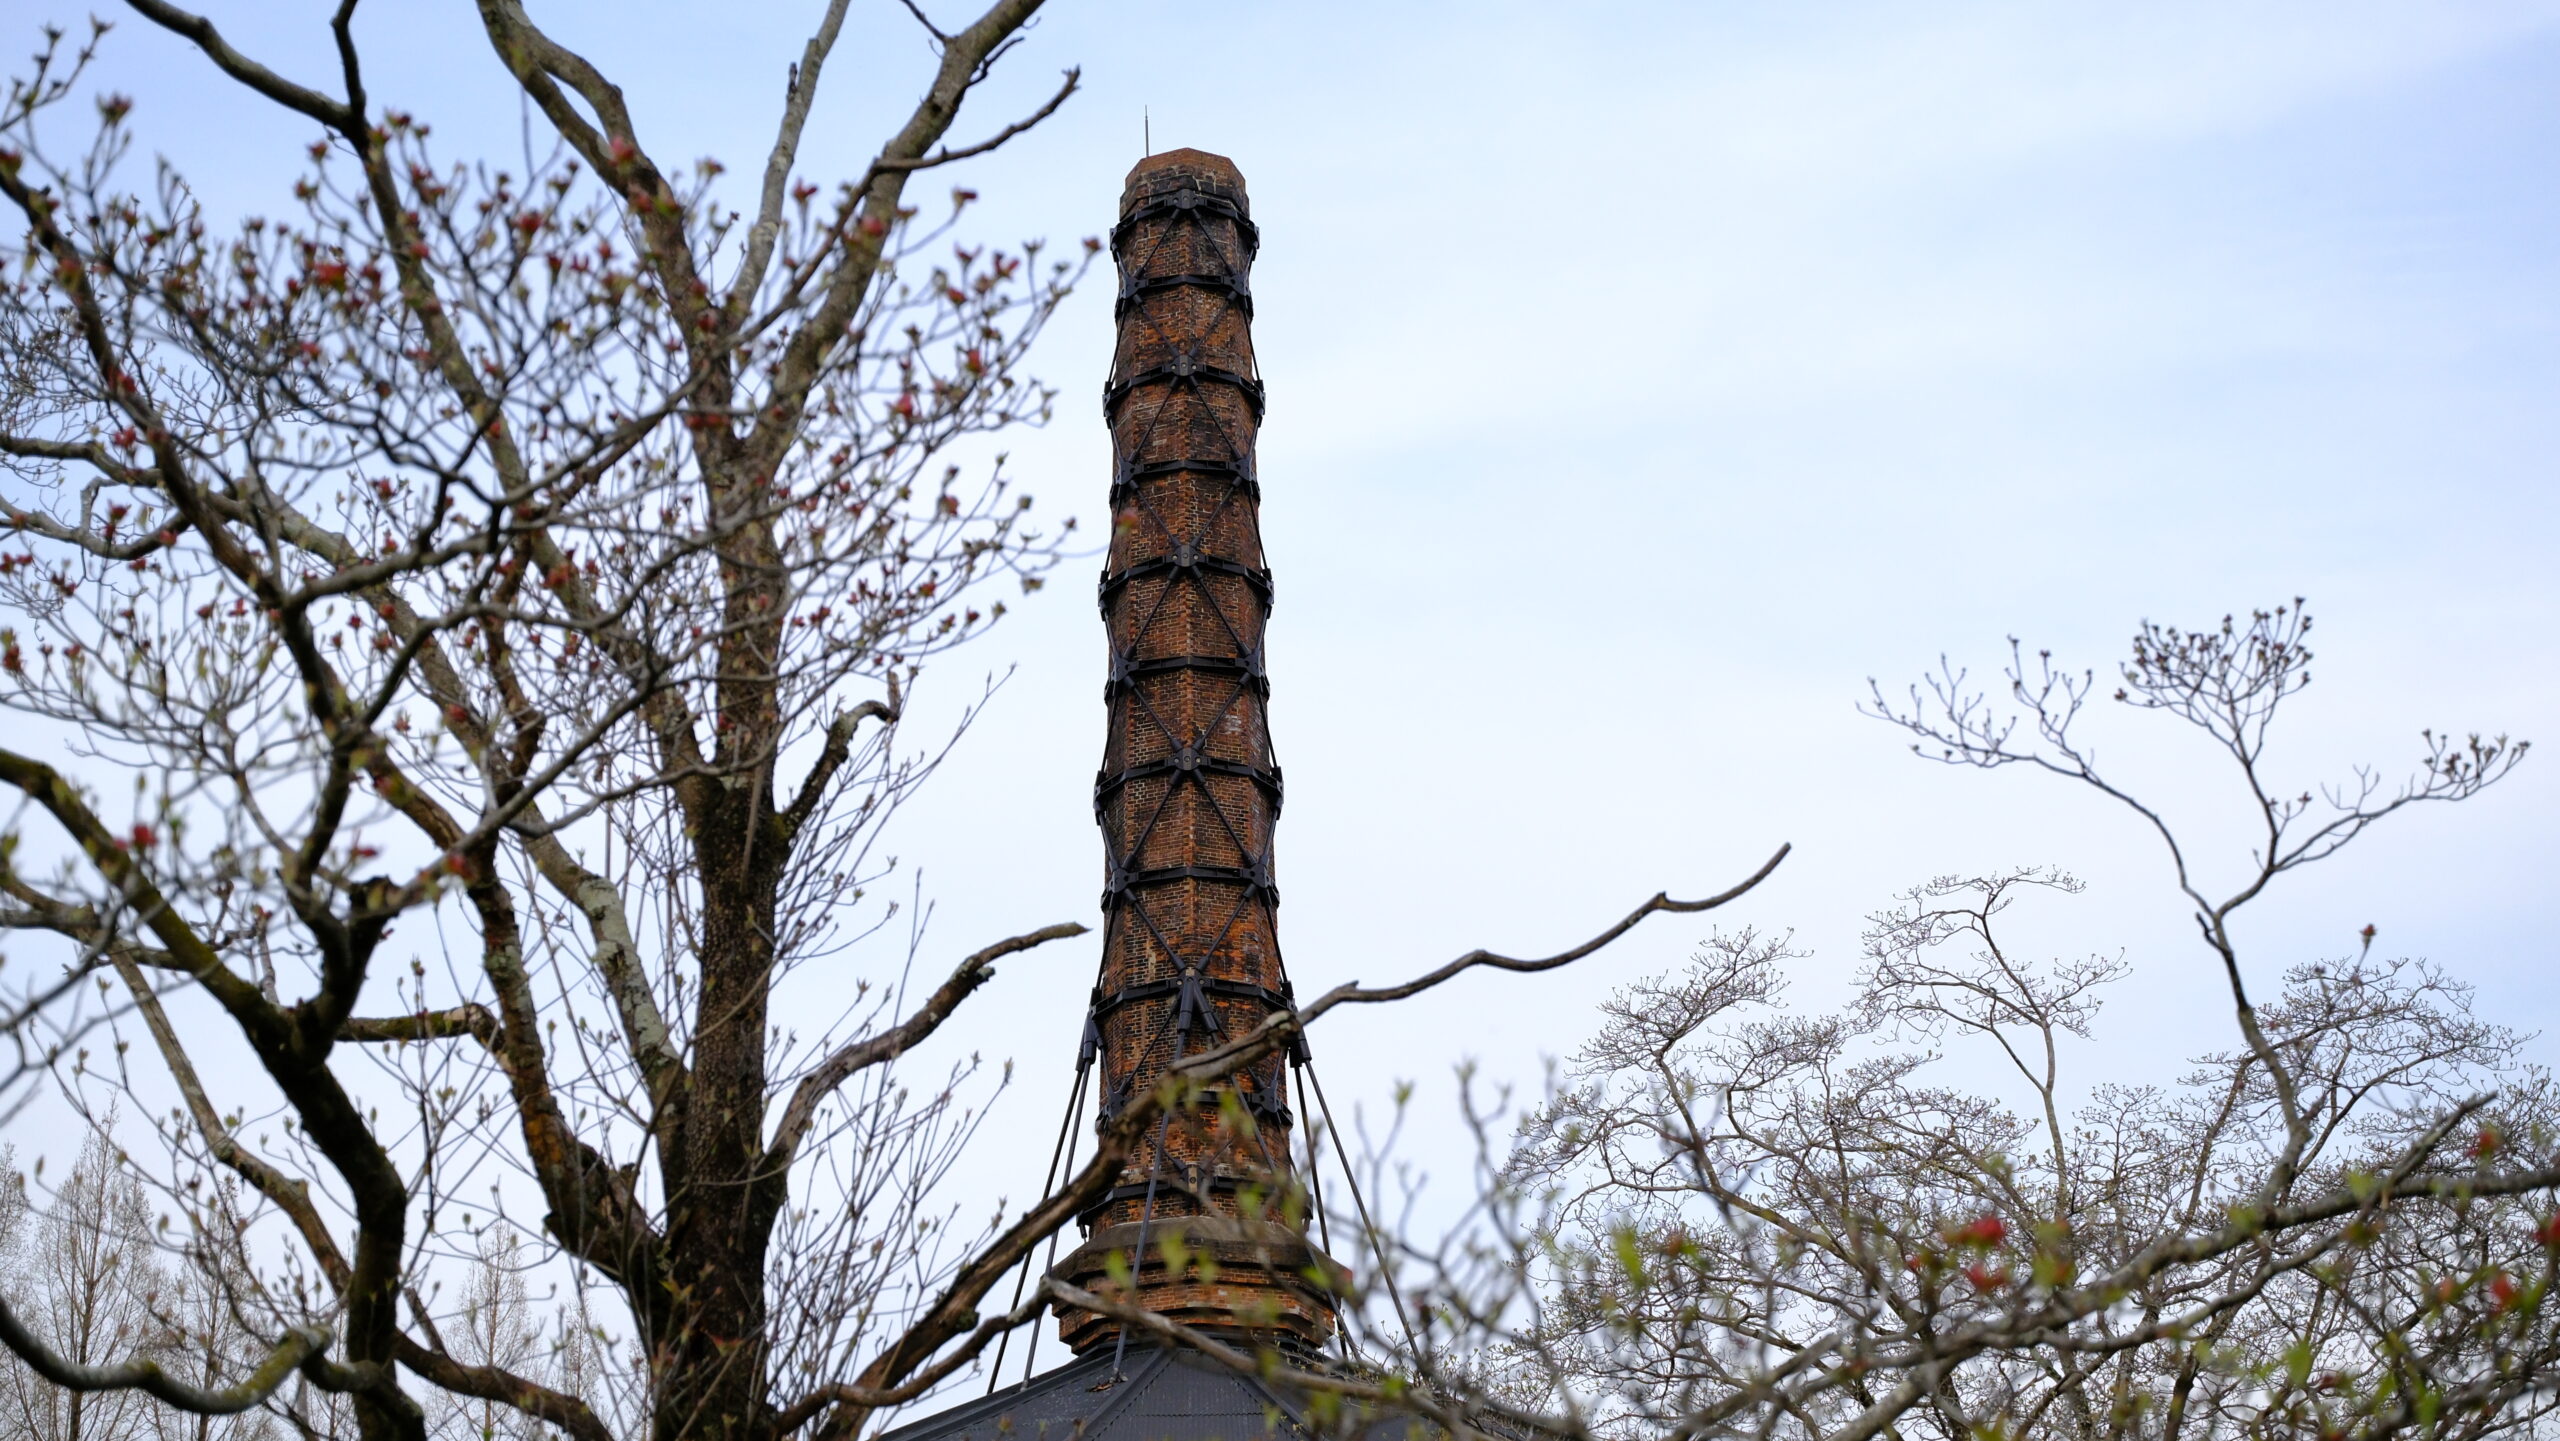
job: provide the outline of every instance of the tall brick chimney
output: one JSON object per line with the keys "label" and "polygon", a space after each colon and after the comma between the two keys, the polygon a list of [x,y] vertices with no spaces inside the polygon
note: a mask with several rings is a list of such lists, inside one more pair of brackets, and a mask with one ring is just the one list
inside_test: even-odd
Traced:
{"label": "tall brick chimney", "polygon": [[[1249,271],[1258,242],[1241,173],[1226,158],[1186,149],[1148,156],[1129,173],[1111,240],[1120,275],[1117,351],[1103,402],[1114,445],[1113,530],[1099,597],[1109,639],[1108,730],[1094,800],[1106,856],[1103,956],[1086,1043],[1099,1049],[1100,1112],[1105,1121],[1162,1080],[1171,1061],[1247,1031],[1291,1003],[1276,933],[1272,843],[1282,786],[1267,727],[1264,637],[1272,591],[1259,537],[1255,439],[1264,404],[1251,341]],[[1087,1241],[1057,1269],[1065,1279],[1098,1293],[1116,1292],[1115,1269],[1139,1306],[1208,1330],[1315,1350],[1335,1325],[1326,1280],[1338,1269],[1306,1242],[1304,1197],[1290,1166],[1289,1055],[1275,1055],[1170,1114],[1087,1223]],[[1063,1312],[1060,1332],[1079,1353],[1114,1340],[1120,1326],[1097,1313]]]}

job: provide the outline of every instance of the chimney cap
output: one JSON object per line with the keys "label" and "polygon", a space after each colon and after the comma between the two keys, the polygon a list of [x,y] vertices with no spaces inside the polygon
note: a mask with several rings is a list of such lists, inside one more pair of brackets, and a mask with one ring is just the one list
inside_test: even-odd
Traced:
{"label": "chimney cap", "polygon": [[1138,162],[1127,175],[1119,211],[1125,217],[1147,202],[1177,191],[1190,190],[1233,203],[1239,214],[1250,214],[1245,184],[1239,168],[1229,158],[1186,147],[1151,154]]}

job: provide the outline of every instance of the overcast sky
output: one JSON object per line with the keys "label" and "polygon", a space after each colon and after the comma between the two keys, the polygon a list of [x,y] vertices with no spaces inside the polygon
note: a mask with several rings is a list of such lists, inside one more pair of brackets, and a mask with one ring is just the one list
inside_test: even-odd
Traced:
{"label": "overcast sky", "polygon": [[[2286,786],[2415,761],[2421,726],[2560,737],[2560,508],[2550,474],[2560,425],[2560,4],[1329,4],[1110,3],[1057,3],[957,127],[987,133],[1081,66],[1085,87],[1058,118],[973,170],[981,239],[1100,234],[1143,135],[1234,157],[1262,224],[1257,337],[1272,402],[1262,444],[1267,543],[1277,577],[1272,709],[1290,800],[1279,831],[1283,938],[1299,991],[1400,977],[1477,944],[1527,954],[1573,942],[1650,894],[1718,891],[1788,840],[1795,856],[1728,921],[1798,932],[1800,1003],[1836,998],[1865,913],[1923,877],[2023,862],[2067,865],[2091,890],[2031,916],[2038,946],[2130,958],[2089,1075],[2157,1075],[2232,1038],[2226,1004],[2155,849],[2126,817],[2050,781],[1931,768],[1853,708],[1870,676],[1903,683],[1946,654],[1987,670],[2011,633],[2103,670],[2142,617],[2189,624],[2307,594],[2319,621],[2317,679],[2277,750]],[[1011,683],[894,839],[938,906],[929,965],[1033,925],[1094,917],[1101,861],[1088,795],[1101,740],[1103,651],[1088,556],[939,677],[920,714],[1013,666]],[[2270,898],[2241,929],[2254,979],[2349,949],[2358,926],[2477,982],[2493,1015],[2532,1028],[2553,1022],[2560,755],[2469,806],[2406,817]],[[624,84],[654,153],[754,160],[816,4],[535,3],[532,12]],[[1663,919],[1569,975],[1472,978],[1397,1011],[1330,1022],[1315,1047],[1337,1100],[1420,1078],[1429,1116],[1462,1057],[1528,1082],[1586,1031],[1607,987],[1681,962],[1705,924]],[[129,20],[109,45],[107,78],[142,97],[138,133],[190,170],[216,206],[279,210],[308,128],[238,100],[179,46]],[[460,2],[364,11],[375,98],[434,120],[448,153],[517,154],[520,108]],[[1015,962],[971,1006],[967,1043],[1024,1068],[998,1119],[1031,1135],[1054,1127],[1097,946],[1092,937]],[[1109,460],[1097,395],[1109,356],[1109,284],[1093,284],[1050,334],[1040,365],[1064,392],[1056,426],[1013,447],[1044,508],[1102,520]],[[932,59],[897,5],[863,0],[832,65],[804,171],[822,182],[852,174],[921,86]],[[2104,720],[2103,753],[2166,794],[2231,874],[2241,856],[2228,778],[2171,727]],[[321,81],[322,4],[215,5],[241,43]],[[22,32],[63,8],[8,0]]]}

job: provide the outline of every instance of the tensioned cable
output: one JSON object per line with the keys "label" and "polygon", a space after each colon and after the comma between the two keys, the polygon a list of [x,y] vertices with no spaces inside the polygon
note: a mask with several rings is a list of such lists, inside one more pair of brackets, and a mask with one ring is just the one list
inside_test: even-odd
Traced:
{"label": "tensioned cable", "polygon": [[1370,1247],[1418,1369],[1423,1363],[1423,1357],[1385,1249],[1382,1235],[1371,1218],[1350,1159],[1332,1115],[1319,1078],[1314,1074],[1311,1061],[1301,1067],[1301,1074],[1312,1088],[1327,1132],[1331,1137]]}
{"label": "tensioned cable", "polygon": [[[1071,1104],[1070,1129],[1081,1120],[1087,1095],[1083,1081],[1085,1070],[1080,1066],[1076,1096]],[[1043,1263],[1044,1273],[1055,1270],[1058,1235],[1054,1230],[1049,1239]],[[1030,1378],[1038,1341],[1036,1329],[1027,1343],[1024,1377],[1026,1385]]]}
{"label": "tensioned cable", "polygon": [[[1321,1245],[1327,1258],[1332,1256],[1328,1217],[1321,1182],[1320,1137],[1311,1126],[1306,1139],[1306,1184]],[[1337,1305],[1335,1338],[1342,1351],[1343,1361],[1347,1368],[1365,1360],[1359,1349],[1352,1327],[1343,1321]],[[1308,1101],[1306,1072],[1312,1057],[1293,1061],[1292,1068],[1296,1075],[1300,1116],[1313,1120],[1314,1110]],[[1303,1055],[1303,1034],[1301,1030],[1300,1035]]]}
{"label": "tensioned cable", "polygon": [[[1043,1200],[1054,1192],[1075,1121],[1082,1107],[1091,1058],[1090,1053],[1080,1055],[1068,1108],[1062,1123],[1040,1194]],[[1008,1331],[1000,1338],[998,1352],[991,1366],[986,1394],[991,1394],[998,1384],[1012,1332]],[[1026,1249],[1009,1309],[1018,1308],[1028,1283],[1032,1253]],[[1026,1344],[1026,1380],[1032,1352],[1036,1352],[1038,1326],[1035,1321],[1030,1339]],[[1054,1231],[1049,1239],[1053,1263],[1056,1235]]]}

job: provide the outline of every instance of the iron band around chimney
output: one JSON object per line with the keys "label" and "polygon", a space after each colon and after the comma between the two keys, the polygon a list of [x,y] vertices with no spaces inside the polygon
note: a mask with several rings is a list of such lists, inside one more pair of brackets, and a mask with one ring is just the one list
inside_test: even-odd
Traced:
{"label": "iron band around chimney", "polygon": [[1126,460],[1119,467],[1113,488],[1115,494],[1133,482],[1190,473],[1232,476],[1253,489],[1258,498],[1258,485],[1251,475],[1251,456],[1242,457],[1180,457],[1145,460]]}
{"label": "iron band around chimney", "polygon": [[[1130,984],[1110,993],[1097,995],[1089,1005],[1096,1024],[1124,1006],[1150,1000],[1179,995],[1187,981],[1185,977],[1176,976]],[[1287,1011],[1295,1002],[1286,992],[1254,983],[1211,976],[1197,977],[1198,990],[1209,996],[1256,1001],[1273,1011]]]}
{"label": "iron band around chimney", "polygon": [[[1266,1063],[1258,1062],[1246,1073],[1255,1075],[1257,1086],[1242,1093],[1248,1110],[1263,1120],[1285,1126],[1294,1124],[1280,1080],[1265,1081],[1258,1069],[1264,1065],[1304,1064],[1308,1057],[1300,1034],[1292,1037],[1290,1046]],[[1103,1092],[1098,1105],[1095,1127],[1098,1132],[1125,1109],[1134,1093],[1126,1078],[1117,1078],[1106,1072],[1101,1079]],[[1089,1221],[1091,1216],[1114,1199],[1134,1199],[1145,1194],[1144,1183],[1128,1183],[1080,1214],[1080,1219]],[[1234,1088],[1231,1078],[1205,1084],[1201,1090],[1210,1096]]]}
{"label": "iron band around chimney", "polygon": [[1267,604],[1272,591],[1271,572],[1267,569],[1204,553],[1186,543],[1179,543],[1173,552],[1136,561],[1104,575],[1099,582],[1099,593],[1106,606],[1117,591],[1134,580],[1158,575],[1197,572],[1227,575],[1242,579]]}
{"label": "iron band around chimney", "polygon": [[[1202,1093],[1213,1096],[1232,1089],[1239,1092],[1247,1108],[1260,1120],[1286,1126],[1294,1123],[1285,1092],[1286,1066],[1305,1062],[1303,1047],[1293,1047],[1253,1063],[1238,1074],[1249,1076],[1256,1082],[1250,1089],[1235,1086],[1233,1075],[1201,1085]],[[1106,1074],[1095,1125],[1098,1131],[1125,1109],[1135,1092],[1133,1087]],[[1137,1199],[1145,1194],[1146,1186],[1141,1182],[1124,1183],[1081,1215],[1087,1218],[1115,1200]],[[1233,1189],[1216,1184],[1222,1178],[1233,1179],[1222,1170],[1212,1177],[1210,1190]],[[1192,1189],[1187,1180],[1180,1183],[1184,1189]]]}
{"label": "iron band around chimney", "polygon": [[1242,677],[1256,694],[1267,694],[1267,681],[1260,648],[1255,647],[1241,655],[1179,655],[1132,659],[1116,653],[1112,658],[1112,673],[1106,678],[1105,699],[1117,695],[1138,677],[1177,671],[1193,670]]}
{"label": "iron band around chimney", "polygon": [[1242,460],[1199,457],[1158,460],[1123,464],[1109,491],[1110,506],[1116,512],[1130,501],[1140,485],[1150,481],[1169,480],[1185,476],[1214,476],[1226,479],[1229,495],[1241,494],[1248,503],[1258,506],[1262,497],[1258,482],[1251,472],[1250,456]]}
{"label": "iron band around chimney", "polygon": [[1214,217],[1228,220],[1235,224],[1245,245],[1248,263],[1259,247],[1259,228],[1230,200],[1189,189],[1179,189],[1146,201],[1129,211],[1110,231],[1110,242],[1115,258],[1120,257],[1126,242],[1140,223],[1169,216]]}
{"label": "iron band around chimney", "polygon": [[1193,864],[1180,866],[1123,870],[1106,881],[1101,902],[1106,909],[1137,890],[1188,880],[1235,885],[1260,895],[1275,907],[1279,902],[1278,891],[1270,879],[1268,867],[1250,867],[1207,864]]}
{"label": "iron band around chimney", "polygon": [[[1203,1195],[1233,1195],[1250,1187],[1258,1186],[1267,1192],[1270,1184],[1266,1178],[1234,1175],[1219,1171],[1202,1182],[1167,1177],[1160,1184],[1161,1190],[1178,1192],[1198,1199]],[[1134,1200],[1143,1200],[1149,1188],[1143,1183],[1122,1183],[1078,1213],[1078,1220],[1089,1226],[1093,1218],[1114,1204]],[[1248,1092],[1246,1106],[1260,1116],[1269,1117],[1275,1114],[1260,1107]],[[1287,1113],[1284,1102],[1277,1115],[1285,1118]],[[1124,1098],[1119,1109],[1125,1109],[1126,1102]]]}
{"label": "iron band around chimney", "polygon": [[1213,273],[1182,272],[1133,279],[1123,283],[1115,302],[1115,319],[1123,318],[1144,299],[1156,294],[1179,288],[1198,288],[1222,291],[1248,320],[1253,314],[1253,304],[1248,282],[1239,275]]}
{"label": "iron band around chimney", "polygon": [[1186,358],[1149,367],[1107,386],[1104,393],[1106,421],[1116,422],[1118,409],[1136,388],[1154,384],[1176,384],[1187,382],[1196,387],[1202,380],[1214,381],[1235,387],[1244,394],[1256,425],[1262,422],[1266,408],[1264,387],[1260,381],[1237,372]]}
{"label": "iron band around chimney", "polygon": [[1094,789],[1094,802],[1098,815],[1114,794],[1133,781],[1188,774],[1217,775],[1250,780],[1269,797],[1275,818],[1283,798],[1283,784],[1278,768],[1212,758],[1175,756],[1125,767],[1118,771],[1097,773]]}

